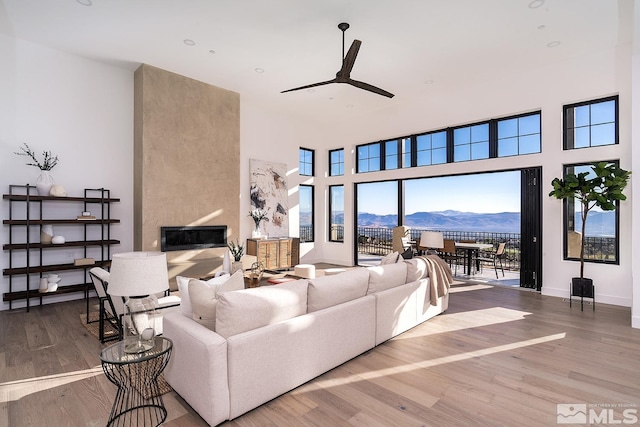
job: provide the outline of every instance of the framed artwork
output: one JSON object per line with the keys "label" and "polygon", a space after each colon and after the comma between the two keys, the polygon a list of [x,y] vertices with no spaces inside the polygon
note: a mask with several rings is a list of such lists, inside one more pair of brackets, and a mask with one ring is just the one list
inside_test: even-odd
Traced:
{"label": "framed artwork", "polygon": [[286,173],[287,164],[250,159],[250,197],[251,209],[261,209],[267,213],[267,220],[261,223],[262,233],[266,233],[270,237],[283,237],[288,236],[289,232],[288,203],[288,189]]}

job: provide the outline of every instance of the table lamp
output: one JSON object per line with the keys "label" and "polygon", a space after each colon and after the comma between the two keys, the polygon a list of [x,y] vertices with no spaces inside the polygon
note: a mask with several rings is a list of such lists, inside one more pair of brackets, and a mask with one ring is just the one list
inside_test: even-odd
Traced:
{"label": "table lamp", "polygon": [[125,304],[125,312],[122,323],[125,353],[141,353],[154,347],[155,341],[155,310],[157,299],[154,294],[164,292],[168,287],[168,278],[166,254],[159,252],[127,252],[113,255],[110,272],[110,277],[107,290],[110,295],[127,297]]}
{"label": "table lamp", "polygon": [[422,231],[420,239],[420,247],[426,248],[432,250],[427,250],[427,254],[435,254],[435,249],[441,249],[444,247],[443,236],[442,232],[430,231]]}

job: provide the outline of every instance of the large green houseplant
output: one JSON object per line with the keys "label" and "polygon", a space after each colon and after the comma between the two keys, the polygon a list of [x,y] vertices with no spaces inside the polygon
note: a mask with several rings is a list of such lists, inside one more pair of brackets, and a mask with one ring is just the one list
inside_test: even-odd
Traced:
{"label": "large green houseplant", "polygon": [[591,165],[591,171],[567,174],[564,179],[556,178],[552,180],[553,189],[548,196],[562,200],[567,199],[575,199],[580,205],[582,222],[581,226],[580,253],[580,277],[572,279],[572,295],[593,297],[592,286],[592,280],[584,278],[584,264],[585,232],[588,212],[597,207],[605,211],[615,210],[618,201],[627,200],[623,192],[627,185],[631,172],[624,170],[614,163],[604,162],[598,162]]}

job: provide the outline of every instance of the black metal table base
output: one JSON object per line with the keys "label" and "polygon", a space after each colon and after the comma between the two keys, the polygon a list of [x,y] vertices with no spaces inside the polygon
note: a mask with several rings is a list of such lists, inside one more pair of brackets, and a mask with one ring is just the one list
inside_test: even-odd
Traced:
{"label": "black metal table base", "polygon": [[106,377],[118,387],[116,395],[107,426],[157,426],[163,423],[167,417],[167,411],[164,404],[158,382],[158,378],[168,363],[171,353],[170,349],[146,357],[139,355],[130,355],[130,360],[126,360],[128,355],[121,353],[121,360],[111,363],[103,358],[102,365]]}

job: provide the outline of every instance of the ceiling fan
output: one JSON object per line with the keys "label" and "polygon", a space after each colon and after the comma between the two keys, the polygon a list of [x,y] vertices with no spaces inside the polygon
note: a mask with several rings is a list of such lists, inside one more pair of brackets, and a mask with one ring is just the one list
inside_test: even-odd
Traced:
{"label": "ceiling fan", "polygon": [[364,82],[354,80],[350,78],[350,73],[354,65],[356,57],[362,42],[359,40],[354,40],[345,57],[344,53],[345,31],[351,26],[347,23],[341,23],[337,26],[342,32],[343,41],[342,44],[342,67],[337,73],[335,79],[311,84],[283,91],[280,93],[283,93],[325,85],[333,83],[344,83],[387,97],[392,98],[394,94]]}

